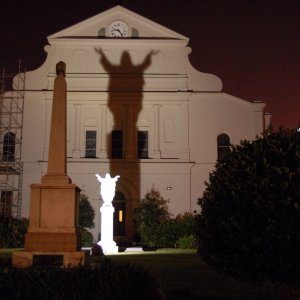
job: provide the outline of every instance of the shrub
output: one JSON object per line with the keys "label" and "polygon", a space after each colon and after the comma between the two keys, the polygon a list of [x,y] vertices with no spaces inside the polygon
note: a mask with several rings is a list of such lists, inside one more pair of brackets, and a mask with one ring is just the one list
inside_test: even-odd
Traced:
{"label": "shrub", "polygon": [[178,238],[178,232],[177,228],[178,223],[173,219],[168,219],[161,223],[157,224],[151,228],[151,232],[149,232],[148,242],[148,246],[150,241],[152,246],[160,248],[171,248],[175,247],[176,242]]}
{"label": "shrub", "polygon": [[192,234],[188,236],[186,236],[180,237],[177,242],[176,244],[177,248],[184,249],[196,249],[198,245],[198,241],[196,236]]}
{"label": "shrub", "polygon": [[5,248],[20,248],[24,247],[25,234],[27,233],[28,227],[28,223],[29,225],[28,219],[24,218],[19,219],[15,218],[1,218],[0,221],[0,247]]}
{"label": "shrub", "polygon": [[153,188],[148,192],[142,200],[140,208],[137,211],[135,216],[137,223],[137,228],[143,244],[146,246],[158,248],[174,248],[179,238],[193,234],[195,231],[195,214],[187,212],[176,216],[176,218],[172,218],[168,209],[168,200],[163,199],[159,192]]}
{"label": "shrub", "polygon": [[11,255],[5,255],[1,254],[0,259],[0,271],[1,269],[10,268],[12,264],[12,260]]}
{"label": "shrub", "polygon": [[85,194],[81,194],[80,196],[79,209],[79,227],[84,228],[94,228],[95,226],[94,222],[95,212],[94,208],[92,206],[89,201],[87,196]]}
{"label": "shrub", "polygon": [[96,257],[100,257],[104,256],[103,250],[101,246],[97,244],[93,244],[92,247],[91,251],[91,255]]}
{"label": "shrub", "polygon": [[93,241],[93,236],[90,232],[83,228],[80,228],[81,245],[83,247],[90,247],[92,245]]}
{"label": "shrub", "polygon": [[31,267],[27,269],[11,269],[4,271],[0,269],[0,281],[1,299],[7,299],[11,300],[18,299],[52,299],[104,299],[108,300],[121,299],[143,299],[147,300],[158,299],[156,281],[141,267],[112,263],[109,259],[102,258],[101,263],[97,266],[93,268],[82,267],[66,269],[54,268],[49,268],[45,269],[41,268]]}
{"label": "shrub", "polygon": [[195,234],[195,218],[194,214],[190,213],[183,213],[185,214],[180,214],[175,217],[177,218],[171,218],[162,222],[158,224],[152,229],[151,236],[152,242],[155,247],[163,248],[175,248],[178,244],[178,239]]}
{"label": "shrub", "polygon": [[170,218],[170,214],[168,210],[168,205],[167,207],[168,200],[166,200],[161,196],[160,192],[153,188],[145,196],[141,201],[140,209],[137,209],[135,216],[137,227],[137,229],[143,243],[147,244],[149,246],[155,246],[155,232],[157,232],[157,226]]}
{"label": "shrub", "polygon": [[279,283],[295,284],[299,286],[300,282],[300,236],[299,232],[300,224],[300,135],[294,130],[287,130],[281,129],[277,132],[269,132],[251,142],[245,141],[240,145],[232,147],[232,153],[222,162],[217,163],[216,168],[210,175],[209,182],[203,196],[199,201],[202,211],[199,220],[198,234],[200,243],[199,252],[203,258],[217,269],[235,277],[255,281],[261,281],[268,280]]}
{"label": "shrub", "polygon": [[80,230],[81,246],[84,247],[88,247],[92,245],[93,241],[93,235],[86,229],[89,228],[94,228],[95,226],[94,222],[95,212],[94,208],[92,206],[89,201],[87,196],[85,194],[81,194],[80,196],[79,209],[79,216],[78,225]]}
{"label": "shrub", "polygon": [[179,237],[182,237],[191,235],[195,233],[195,231],[196,221],[195,223],[196,214],[195,212],[191,213],[190,212],[186,212],[182,214],[178,214],[175,219],[178,223],[178,233]]}

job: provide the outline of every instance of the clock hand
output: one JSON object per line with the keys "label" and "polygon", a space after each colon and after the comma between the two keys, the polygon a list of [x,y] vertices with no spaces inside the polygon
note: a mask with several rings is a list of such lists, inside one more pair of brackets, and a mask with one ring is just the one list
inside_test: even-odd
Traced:
{"label": "clock hand", "polygon": [[123,36],[120,30],[119,29],[115,29],[113,30],[119,32],[120,36],[122,36],[123,38]]}

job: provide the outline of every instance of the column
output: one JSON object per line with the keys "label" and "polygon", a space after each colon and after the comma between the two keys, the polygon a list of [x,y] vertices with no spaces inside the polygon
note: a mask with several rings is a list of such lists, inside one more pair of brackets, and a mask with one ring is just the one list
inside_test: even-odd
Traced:
{"label": "column", "polygon": [[108,157],[107,148],[108,144],[107,146],[107,105],[100,105],[101,114],[100,127],[100,148],[99,157],[105,159]]}
{"label": "column", "polygon": [[82,105],[80,104],[74,104],[75,114],[75,121],[74,140],[74,144],[73,155],[72,153],[73,158],[79,158],[81,157],[80,144],[81,126],[81,117]]}
{"label": "column", "polygon": [[188,105],[187,101],[185,101],[180,104],[178,108],[179,110],[179,123],[180,121],[179,130],[179,154],[181,159],[189,159],[189,138],[188,119]]}
{"label": "column", "polygon": [[153,151],[153,158],[159,158],[161,157],[160,152],[160,142],[159,125],[159,110],[160,106],[159,104],[155,104],[153,105],[154,111],[154,134]]}

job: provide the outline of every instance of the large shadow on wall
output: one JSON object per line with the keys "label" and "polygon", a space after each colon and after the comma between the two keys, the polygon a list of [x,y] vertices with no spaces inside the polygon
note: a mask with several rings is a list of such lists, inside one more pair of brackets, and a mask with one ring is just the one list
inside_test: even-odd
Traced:
{"label": "large shadow on wall", "polygon": [[110,160],[109,170],[112,177],[117,175],[121,176],[117,185],[117,192],[114,201],[115,212],[114,215],[114,236],[125,237],[131,240],[135,232],[134,213],[139,204],[140,198],[141,172],[140,167],[140,159],[148,159],[148,136],[149,132],[138,127],[138,118],[143,106],[144,72],[151,64],[152,55],[157,53],[151,50],[140,64],[133,64],[129,51],[125,51],[121,54],[120,63],[116,65],[110,61],[102,48],[97,48],[96,51],[100,57],[100,63],[104,70],[109,74],[108,93],[107,105],[112,117],[112,124],[108,126],[107,145],[108,157]]}

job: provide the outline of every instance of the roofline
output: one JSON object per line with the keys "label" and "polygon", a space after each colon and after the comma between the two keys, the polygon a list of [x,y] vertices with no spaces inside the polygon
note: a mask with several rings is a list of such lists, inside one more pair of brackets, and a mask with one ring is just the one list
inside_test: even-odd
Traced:
{"label": "roofline", "polygon": [[167,33],[170,37],[174,36],[173,37],[178,39],[189,40],[189,38],[176,32],[153,21],[134,12],[119,5],[118,5],[111,8],[91,17],[71,26],[66,28],[47,37],[49,39],[53,39],[58,38],[62,36],[70,35],[70,31],[73,31],[81,27],[87,23],[92,22],[102,17],[111,13],[120,11],[124,13],[129,15],[134,18],[138,18],[147,23]]}

